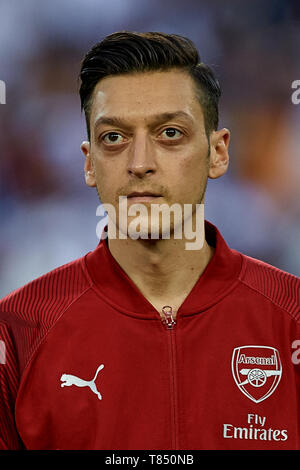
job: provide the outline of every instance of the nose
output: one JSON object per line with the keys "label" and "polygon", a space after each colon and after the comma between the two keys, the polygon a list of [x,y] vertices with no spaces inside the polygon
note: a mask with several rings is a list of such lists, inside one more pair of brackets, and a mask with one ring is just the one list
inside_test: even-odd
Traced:
{"label": "nose", "polygon": [[156,172],[156,166],[155,151],[151,141],[149,137],[145,133],[141,133],[135,136],[133,140],[129,151],[128,160],[127,170],[130,175],[140,177],[138,178],[143,178],[146,174],[150,174]]}

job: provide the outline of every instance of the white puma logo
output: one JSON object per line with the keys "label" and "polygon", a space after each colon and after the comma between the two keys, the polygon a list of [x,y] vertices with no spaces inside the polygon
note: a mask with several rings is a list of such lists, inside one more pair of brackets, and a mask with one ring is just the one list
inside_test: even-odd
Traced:
{"label": "white puma logo", "polygon": [[92,392],[96,394],[101,401],[102,397],[100,393],[97,389],[95,382],[98,372],[104,368],[104,364],[101,364],[97,369],[94,377],[91,381],[87,381],[73,375],[63,373],[60,379],[63,383],[62,382],[61,387],[74,385],[78,387],[88,387],[90,388]]}

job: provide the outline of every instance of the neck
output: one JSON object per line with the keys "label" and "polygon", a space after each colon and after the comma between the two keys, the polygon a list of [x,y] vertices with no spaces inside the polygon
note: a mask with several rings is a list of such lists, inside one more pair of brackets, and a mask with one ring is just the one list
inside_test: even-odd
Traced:
{"label": "neck", "polygon": [[134,240],[130,238],[122,239],[108,239],[108,244],[111,254],[122,268],[132,280],[141,292],[147,299],[160,313],[163,306],[167,305],[171,306],[175,315],[179,307],[192,289],[205,269],[214,254],[214,250],[205,240],[201,249],[195,250],[186,250],[186,244],[190,240],[172,238],[168,239],[148,240],[140,239]]}

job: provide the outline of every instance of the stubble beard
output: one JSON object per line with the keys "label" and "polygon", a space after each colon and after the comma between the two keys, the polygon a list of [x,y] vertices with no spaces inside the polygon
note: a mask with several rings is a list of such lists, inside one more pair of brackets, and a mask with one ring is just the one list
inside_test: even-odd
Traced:
{"label": "stubble beard", "polygon": [[[169,221],[164,224],[164,220],[160,213],[158,216],[159,218],[159,224],[157,220],[152,220],[151,213],[151,207],[153,204],[157,206],[162,205],[160,204],[152,203],[148,205],[144,205],[147,210],[147,220],[142,220],[141,224],[136,226],[140,234],[139,238],[146,242],[155,242],[164,238],[174,238],[176,230],[184,234],[185,209],[183,205],[178,203],[180,205],[182,214],[181,221],[177,222],[175,213],[169,211]],[[210,156],[211,150],[208,136],[207,135],[208,145],[208,152],[206,158],[206,175],[202,182],[204,184],[200,195],[196,203],[187,204],[185,205],[190,206],[188,213],[188,217],[192,217],[192,229],[195,230],[197,225],[195,218],[197,218],[196,212],[201,205],[204,205],[205,196],[208,182],[208,173]],[[114,224],[116,233],[122,233],[122,238],[132,238],[128,228],[134,219],[135,217],[127,215],[126,228],[119,223],[120,217],[120,206],[117,202],[116,216],[113,221],[108,216],[108,224]],[[97,193],[100,203],[102,204],[100,193],[97,184],[96,186]]]}

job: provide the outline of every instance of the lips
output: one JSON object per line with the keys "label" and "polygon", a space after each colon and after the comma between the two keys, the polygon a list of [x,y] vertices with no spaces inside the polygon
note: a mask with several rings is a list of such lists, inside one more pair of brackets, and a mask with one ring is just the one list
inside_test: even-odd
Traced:
{"label": "lips", "polygon": [[150,202],[160,197],[161,197],[161,195],[153,193],[154,192],[145,191],[143,192],[134,192],[130,193],[127,197],[127,200],[132,203],[136,202],[137,203],[145,203]]}

